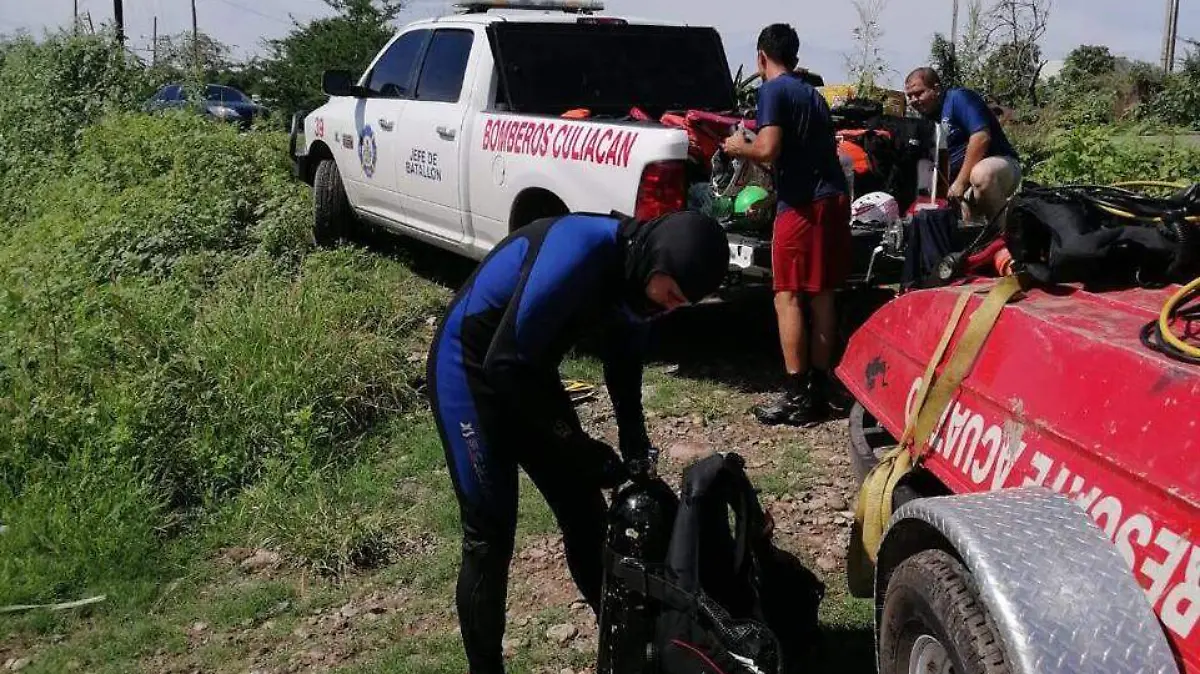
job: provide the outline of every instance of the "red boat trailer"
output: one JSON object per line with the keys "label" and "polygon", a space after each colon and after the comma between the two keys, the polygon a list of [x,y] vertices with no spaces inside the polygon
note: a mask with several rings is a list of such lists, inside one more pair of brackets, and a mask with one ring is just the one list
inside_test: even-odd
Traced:
{"label": "red boat trailer", "polygon": [[[1005,307],[968,374],[949,401],[925,448],[923,460],[896,488],[891,505],[895,508],[873,566],[874,582],[851,590],[875,598],[880,671],[1093,672],[1200,671],[1200,460],[1200,367],[1179,362],[1144,347],[1138,334],[1179,287],[1092,292],[1073,285],[1028,290]],[[837,373],[857,402],[851,414],[852,456],[862,477],[894,446],[912,418],[921,381],[962,291],[974,293],[946,353],[953,354],[970,316],[996,281],[975,280],[964,285],[906,293],[881,308],[852,336]]]}

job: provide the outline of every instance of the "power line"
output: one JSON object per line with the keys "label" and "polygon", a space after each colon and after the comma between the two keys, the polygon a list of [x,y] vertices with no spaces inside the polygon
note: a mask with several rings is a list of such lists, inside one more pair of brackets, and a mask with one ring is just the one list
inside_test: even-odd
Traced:
{"label": "power line", "polygon": [[216,0],[229,6],[234,7],[269,20],[274,21],[283,25],[292,26],[292,20],[285,20],[275,16],[269,15],[247,6],[238,3],[231,0]]}

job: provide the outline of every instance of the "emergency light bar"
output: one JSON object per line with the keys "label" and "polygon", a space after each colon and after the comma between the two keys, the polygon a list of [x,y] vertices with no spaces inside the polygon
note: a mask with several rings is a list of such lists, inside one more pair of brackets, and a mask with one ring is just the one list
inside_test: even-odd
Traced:
{"label": "emergency light bar", "polygon": [[560,11],[568,13],[581,13],[588,14],[598,11],[603,11],[605,7],[603,2],[599,0],[471,0],[458,3],[454,6],[460,9],[462,13],[476,13],[485,12],[491,9],[532,10],[539,11]]}

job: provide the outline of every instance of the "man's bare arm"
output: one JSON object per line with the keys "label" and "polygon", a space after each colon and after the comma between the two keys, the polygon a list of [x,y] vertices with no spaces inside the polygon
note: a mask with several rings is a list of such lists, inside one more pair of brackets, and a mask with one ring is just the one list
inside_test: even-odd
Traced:
{"label": "man's bare arm", "polygon": [[783,142],[782,128],[778,126],[768,126],[761,130],[753,142],[747,141],[741,133],[735,133],[727,139],[724,147],[727,154],[734,157],[745,158],[760,164],[773,164],[781,154]]}

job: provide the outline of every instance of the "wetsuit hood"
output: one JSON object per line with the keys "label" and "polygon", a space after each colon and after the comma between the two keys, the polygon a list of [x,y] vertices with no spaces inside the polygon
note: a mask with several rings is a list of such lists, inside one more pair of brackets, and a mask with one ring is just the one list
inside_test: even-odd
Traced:
{"label": "wetsuit hood", "polygon": [[657,309],[646,296],[645,290],[651,276],[656,273],[662,273],[673,278],[689,301],[695,303],[716,292],[727,274],[729,257],[728,241],[724,230],[714,219],[696,211],[681,211],[643,222],[632,218],[622,218],[620,234],[625,243],[624,273],[626,301],[639,313],[655,313]]}

